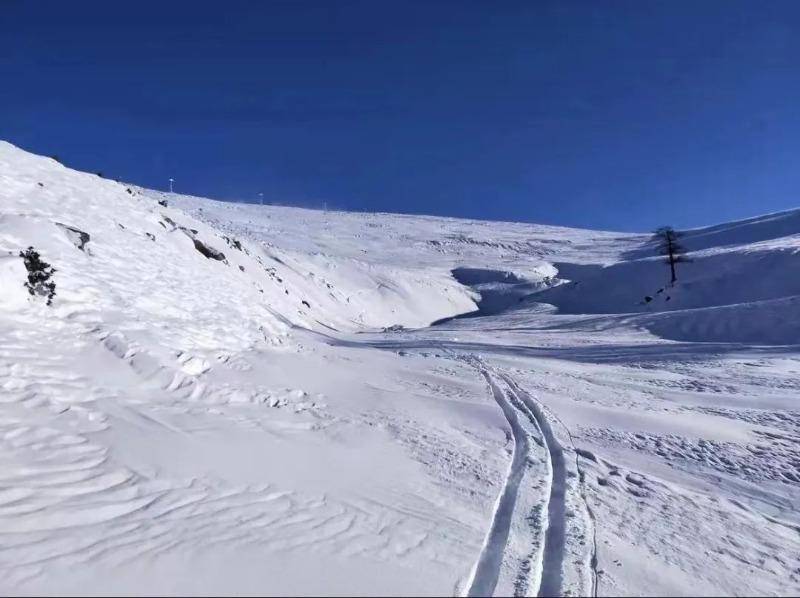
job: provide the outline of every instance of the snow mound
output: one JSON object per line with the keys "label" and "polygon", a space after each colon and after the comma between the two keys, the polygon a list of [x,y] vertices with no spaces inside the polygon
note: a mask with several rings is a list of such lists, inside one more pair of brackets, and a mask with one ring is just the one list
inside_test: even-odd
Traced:
{"label": "snow mound", "polygon": [[796,345],[800,336],[800,295],[778,299],[714,307],[691,309],[643,316],[631,321],[662,337],[674,340],[696,342],[722,342],[758,345]]}
{"label": "snow mound", "polygon": [[677,340],[747,342],[774,344],[796,343],[796,331],[792,323],[800,319],[797,299],[800,295],[800,209],[740,222],[688,231],[682,236],[690,262],[678,264],[678,281],[673,286],[669,282],[669,270],[662,258],[655,256],[655,244],[645,238],[638,248],[621,253],[621,259],[611,264],[555,262],[560,283],[531,297],[531,301],[552,304],[563,314],[613,314],[670,312],[669,316],[639,318],[649,330],[665,338]]}
{"label": "snow mound", "polygon": [[[27,154],[6,143],[0,143],[0,294],[0,304],[15,308],[21,318],[38,318],[56,324],[81,324],[85,330],[118,330],[133,336],[158,330],[159,340],[177,349],[189,350],[240,349],[258,342],[285,343],[289,329],[264,303],[253,278],[244,275],[237,265],[255,263],[245,255],[227,263],[207,259],[195,250],[194,239],[202,239],[210,245],[224,247],[224,241],[215,230],[172,208],[162,206],[126,185],[67,169],[54,160]],[[55,269],[56,295],[51,308],[47,308],[34,296],[22,301],[19,250],[32,245]]]}
{"label": "snow mound", "polygon": [[474,309],[473,298],[444,271],[419,271],[278,248],[268,241],[256,242],[225,234],[177,208],[171,196],[167,202],[159,194],[68,169],[54,160],[25,153],[6,143],[0,144],[0,247],[1,305],[37,310],[41,307],[20,290],[24,277],[18,258],[19,251],[31,245],[56,268],[57,298],[51,311],[38,313],[125,332],[132,322],[146,321],[171,338],[162,340],[180,351],[197,348],[233,350],[259,342],[285,344],[292,326],[345,330],[396,325],[423,326],[437,319]]}

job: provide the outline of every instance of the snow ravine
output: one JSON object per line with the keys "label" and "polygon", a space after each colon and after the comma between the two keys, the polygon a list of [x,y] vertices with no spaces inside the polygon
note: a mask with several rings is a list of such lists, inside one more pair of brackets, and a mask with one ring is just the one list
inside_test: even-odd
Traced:
{"label": "snow ravine", "polygon": [[[156,192],[74,171],[0,142],[0,593],[7,594],[663,595],[792,595],[800,588],[800,210],[685,232],[692,263],[679,265],[677,285],[667,286],[669,269],[656,259],[649,236],[522,224],[233,204]],[[29,275],[20,253],[30,247],[55,268],[53,305],[24,288]]]}

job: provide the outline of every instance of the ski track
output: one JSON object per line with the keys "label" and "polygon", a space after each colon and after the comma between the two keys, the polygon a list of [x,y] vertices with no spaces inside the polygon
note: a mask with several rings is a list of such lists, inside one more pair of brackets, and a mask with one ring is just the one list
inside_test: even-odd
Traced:
{"label": "ski track", "polygon": [[548,515],[540,586],[537,596],[557,596],[561,594],[562,570],[565,548],[566,492],[566,468],[563,450],[539,404],[508,375],[500,374],[510,389],[532,414],[542,434],[548,454],[551,471],[551,482],[548,503]]}
{"label": "ski track", "polygon": [[499,496],[495,507],[490,528],[467,587],[466,596],[489,596],[493,594],[499,578],[504,552],[510,531],[511,521],[521,481],[524,473],[529,451],[529,438],[519,422],[517,410],[513,407],[487,370],[479,366],[480,371],[490,386],[494,398],[502,410],[511,428],[514,441],[513,455],[504,487]]}
{"label": "ski track", "polygon": [[502,410],[511,428],[514,441],[514,451],[505,484],[497,500],[489,531],[467,587],[466,596],[493,596],[502,569],[504,552],[509,538],[511,522],[530,450],[530,438],[519,422],[520,411],[538,427],[548,456],[549,486],[547,505],[547,520],[541,561],[533,572],[533,578],[539,580],[537,596],[557,596],[561,594],[565,548],[566,492],[566,469],[564,452],[539,404],[509,376],[503,373],[497,375],[506,385],[510,397],[502,390],[488,368],[479,360],[468,360],[478,369],[489,385],[494,398]]}

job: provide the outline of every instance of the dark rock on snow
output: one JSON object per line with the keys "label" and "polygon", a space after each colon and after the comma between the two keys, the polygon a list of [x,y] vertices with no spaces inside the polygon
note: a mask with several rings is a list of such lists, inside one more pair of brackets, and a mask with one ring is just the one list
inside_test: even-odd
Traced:
{"label": "dark rock on snow", "polygon": [[214,259],[220,261],[222,261],[226,259],[223,253],[207,245],[198,239],[193,239],[195,248],[208,259]]}
{"label": "dark rock on snow", "polygon": [[71,242],[80,250],[84,251],[84,245],[90,241],[90,236],[89,234],[74,227],[62,223],[56,222],[55,224],[64,230]]}

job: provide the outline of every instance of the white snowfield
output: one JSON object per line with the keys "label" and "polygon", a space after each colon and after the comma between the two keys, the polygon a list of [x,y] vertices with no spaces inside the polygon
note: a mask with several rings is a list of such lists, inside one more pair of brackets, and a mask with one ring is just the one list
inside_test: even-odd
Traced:
{"label": "white snowfield", "polygon": [[[232,204],[151,191],[82,173],[0,142],[0,594],[662,595],[794,595],[800,589],[800,210],[685,232],[691,263],[678,264],[678,284],[668,287],[669,269],[655,254],[650,236],[521,224]],[[53,305],[24,287],[28,273],[20,252],[30,247],[55,268]]]}

